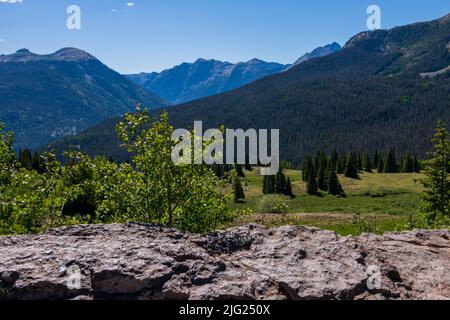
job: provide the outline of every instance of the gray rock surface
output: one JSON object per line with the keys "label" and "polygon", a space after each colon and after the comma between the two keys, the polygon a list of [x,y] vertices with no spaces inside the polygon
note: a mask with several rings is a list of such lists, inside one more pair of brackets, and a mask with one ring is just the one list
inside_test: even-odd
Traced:
{"label": "gray rock surface", "polygon": [[0,237],[0,296],[4,299],[264,299],[450,299],[450,231],[417,231],[401,233],[390,233],[380,236],[365,234],[359,237],[341,237],[332,232],[317,229],[290,226],[274,229],[251,225],[203,236],[194,235],[150,225],[128,224],[74,226],[51,230],[45,234],[35,235]]}

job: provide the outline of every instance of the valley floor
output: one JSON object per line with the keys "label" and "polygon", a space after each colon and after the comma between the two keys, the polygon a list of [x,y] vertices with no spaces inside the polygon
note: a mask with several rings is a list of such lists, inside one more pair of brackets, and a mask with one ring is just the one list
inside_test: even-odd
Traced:
{"label": "valley floor", "polygon": [[246,203],[237,204],[230,200],[229,206],[243,212],[253,212],[240,215],[235,224],[239,225],[254,222],[270,226],[277,226],[287,224],[312,226],[335,231],[342,235],[357,234],[364,232],[382,233],[395,230],[406,229],[411,226],[418,215],[418,208],[422,186],[419,182],[425,175],[417,173],[382,174],[376,173],[360,173],[360,180],[350,179],[340,176],[340,181],[347,196],[346,198],[331,196],[325,193],[321,196],[311,196],[306,194],[306,184],[301,179],[301,172],[296,170],[286,170],[286,174],[291,178],[296,199],[288,200],[289,210],[288,215],[266,214],[258,213],[258,202],[264,196],[262,192],[263,178],[257,169],[251,172],[245,170],[246,178],[241,178],[246,197]]}

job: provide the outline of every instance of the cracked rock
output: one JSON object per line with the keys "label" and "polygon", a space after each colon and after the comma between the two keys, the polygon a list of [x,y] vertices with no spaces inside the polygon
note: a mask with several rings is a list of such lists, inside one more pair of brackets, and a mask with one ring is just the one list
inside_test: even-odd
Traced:
{"label": "cracked rock", "polygon": [[277,299],[366,299],[450,299],[450,232],[445,230],[426,230],[398,233],[388,233],[383,236],[364,234],[358,237],[340,237],[333,232],[310,228],[289,226],[273,229],[251,225],[213,233],[204,237],[151,225],[134,224],[72,226],[51,230],[44,234],[0,237],[0,299],[74,299],[78,300],[95,299],[243,299],[248,300]]}

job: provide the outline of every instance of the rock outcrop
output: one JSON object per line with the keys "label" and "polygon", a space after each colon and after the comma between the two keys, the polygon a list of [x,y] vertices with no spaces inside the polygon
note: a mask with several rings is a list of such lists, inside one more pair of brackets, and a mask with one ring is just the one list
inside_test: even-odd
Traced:
{"label": "rock outcrop", "polygon": [[401,233],[390,233],[380,236],[365,234],[359,237],[341,237],[332,232],[317,229],[290,226],[274,229],[251,225],[203,236],[194,235],[156,226],[133,224],[74,226],[51,230],[46,234],[0,237],[0,296],[4,299],[450,299],[450,231],[417,231]]}

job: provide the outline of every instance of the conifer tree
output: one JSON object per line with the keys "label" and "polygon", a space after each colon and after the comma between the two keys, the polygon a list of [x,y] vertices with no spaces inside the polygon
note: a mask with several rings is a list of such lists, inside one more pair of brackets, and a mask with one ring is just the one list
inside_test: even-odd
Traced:
{"label": "conifer tree", "polygon": [[309,177],[309,171],[312,165],[312,162],[310,156],[305,156],[302,166],[301,171],[302,169],[302,180],[305,182],[307,182]]}
{"label": "conifer tree", "polygon": [[285,195],[291,197],[291,198],[295,198],[295,196],[293,192],[291,181],[289,177],[288,176],[286,183],[285,191]]}
{"label": "conifer tree", "polygon": [[329,194],[334,195],[345,195],[345,194],[341,185],[338,178],[337,173],[335,169],[331,168],[330,173],[329,171],[328,186],[328,190]]}
{"label": "conifer tree", "polygon": [[275,175],[270,175],[272,176],[268,176],[268,194],[274,194],[275,192],[276,179]]}
{"label": "conifer tree", "polygon": [[344,174],[346,166],[347,160],[347,156],[344,154],[342,154],[339,158],[337,169],[337,173],[340,174]]}
{"label": "conifer tree", "polygon": [[361,156],[362,155],[358,153],[356,157],[357,163],[356,161],[357,166],[357,170],[359,171],[363,171],[364,167],[363,169],[363,161]]}
{"label": "conifer tree", "polygon": [[285,194],[286,178],[281,168],[277,174],[276,173],[275,180],[275,193],[278,194]]}
{"label": "conifer tree", "polygon": [[237,176],[235,177],[234,178],[233,184],[234,202],[236,203],[243,202],[241,201],[245,200],[245,194],[240,180],[238,176]]}
{"label": "conifer tree", "polygon": [[317,195],[318,193],[318,187],[316,178],[316,174],[314,166],[311,166],[309,172],[309,174],[307,184],[307,193],[310,195]]}
{"label": "conifer tree", "polygon": [[392,148],[389,152],[384,165],[384,173],[396,173],[398,172],[398,168],[396,159],[395,152]]}
{"label": "conifer tree", "polygon": [[236,165],[236,170],[238,177],[244,178],[245,176],[243,169],[243,166],[239,164]]}
{"label": "conifer tree", "polygon": [[417,157],[418,156],[414,156],[414,172],[415,172],[419,173],[421,170],[421,165]]}
{"label": "conifer tree", "polygon": [[364,171],[371,173],[373,168],[372,166],[372,162],[370,156],[366,153],[364,153],[363,160],[363,167]]}
{"label": "conifer tree", "polygon": [[356,164],[354,156],[349,156],[345,172],[345,177],[346,177],[354,179],[359,179],[359,176],[357,168],[357,164]]}
{"label": "conifer tree", "polygon": [[276,180],[275,176],[271,175],[273,176],[264,176],[263,185],[263,193],[266,194],[274,194],[275,192],[276,184]]}
{"label": "conifer tree", "polygon": [[323,164],[321,166],[320,164],[319,170],[317,175],[317,179],[318,187],[320,190],[327,191],[328,188],[327,183],[327,178],[325,173],[326,169]]}
{"label": "conifer tree", "polygon": [[263,179],[263,194],[268,194],[268,176],[264,176]]}
{"label": "conifer tree", "polygon": [[33,159],[31,151],[27,149],[24,149],[19,151],[18,161],[22,166],[23,167],[28,170],[32,170],[33,168]]}
{"label": "conifer tree", "polygon": [[415,172],[414,167],[414,161],[413,157],[409,154],[408,155],[404,157],[403,165],[402,170],[402,172],[407,173],[411,173]]}
{"label": "conifer tree", "polygon": [[338,154],[337,150],[334,150],[331,155],[330,160],[330,167],[335,169],[336,170],[337,170],[339,158],[339,154]]}
{"label": "conifer tree", "polygon": [[322,165],[325,168],[329,167],[328,166],[328,160],[326,154],[323,150],[319,150],[316,155],[314,162],[315,174],[316,172],[316,178],[318,177],[319,169]]}
{"label": "conifer tree", "polygon": [[39,153],[35,152],[33,153],[32,162],[32,169],[36,171],[40,174],[42,174],[44,170],[42,165],[41,160]]}
{"label": "conifer tree", "polygon": [[378,168],[378,164],[380,157],[378,151],[375,151],[373,159],[373,161],[372,165],[373,169],[377,169]]}
{"label": "conifer tree", "polygon": [[450,219],[450,179],[449,175],[450,157],[450,143],[444,121],[439,121],[432,141],[433,143],[433,150],[430,154],[430,160],[425,162],[425,173],[427,177],[422,182],[425,188],[425,191],[422,198],[422,209],[426,215],[429,224],[433,225],[441,219]]}
{"label": "conifer tree", "polygon": [[250,163],[249,156],[250,158],[249,154],[250,153],[246,151],[245,165],[244,166],[245,170],[249,171],[253,171],[252,165]]}

